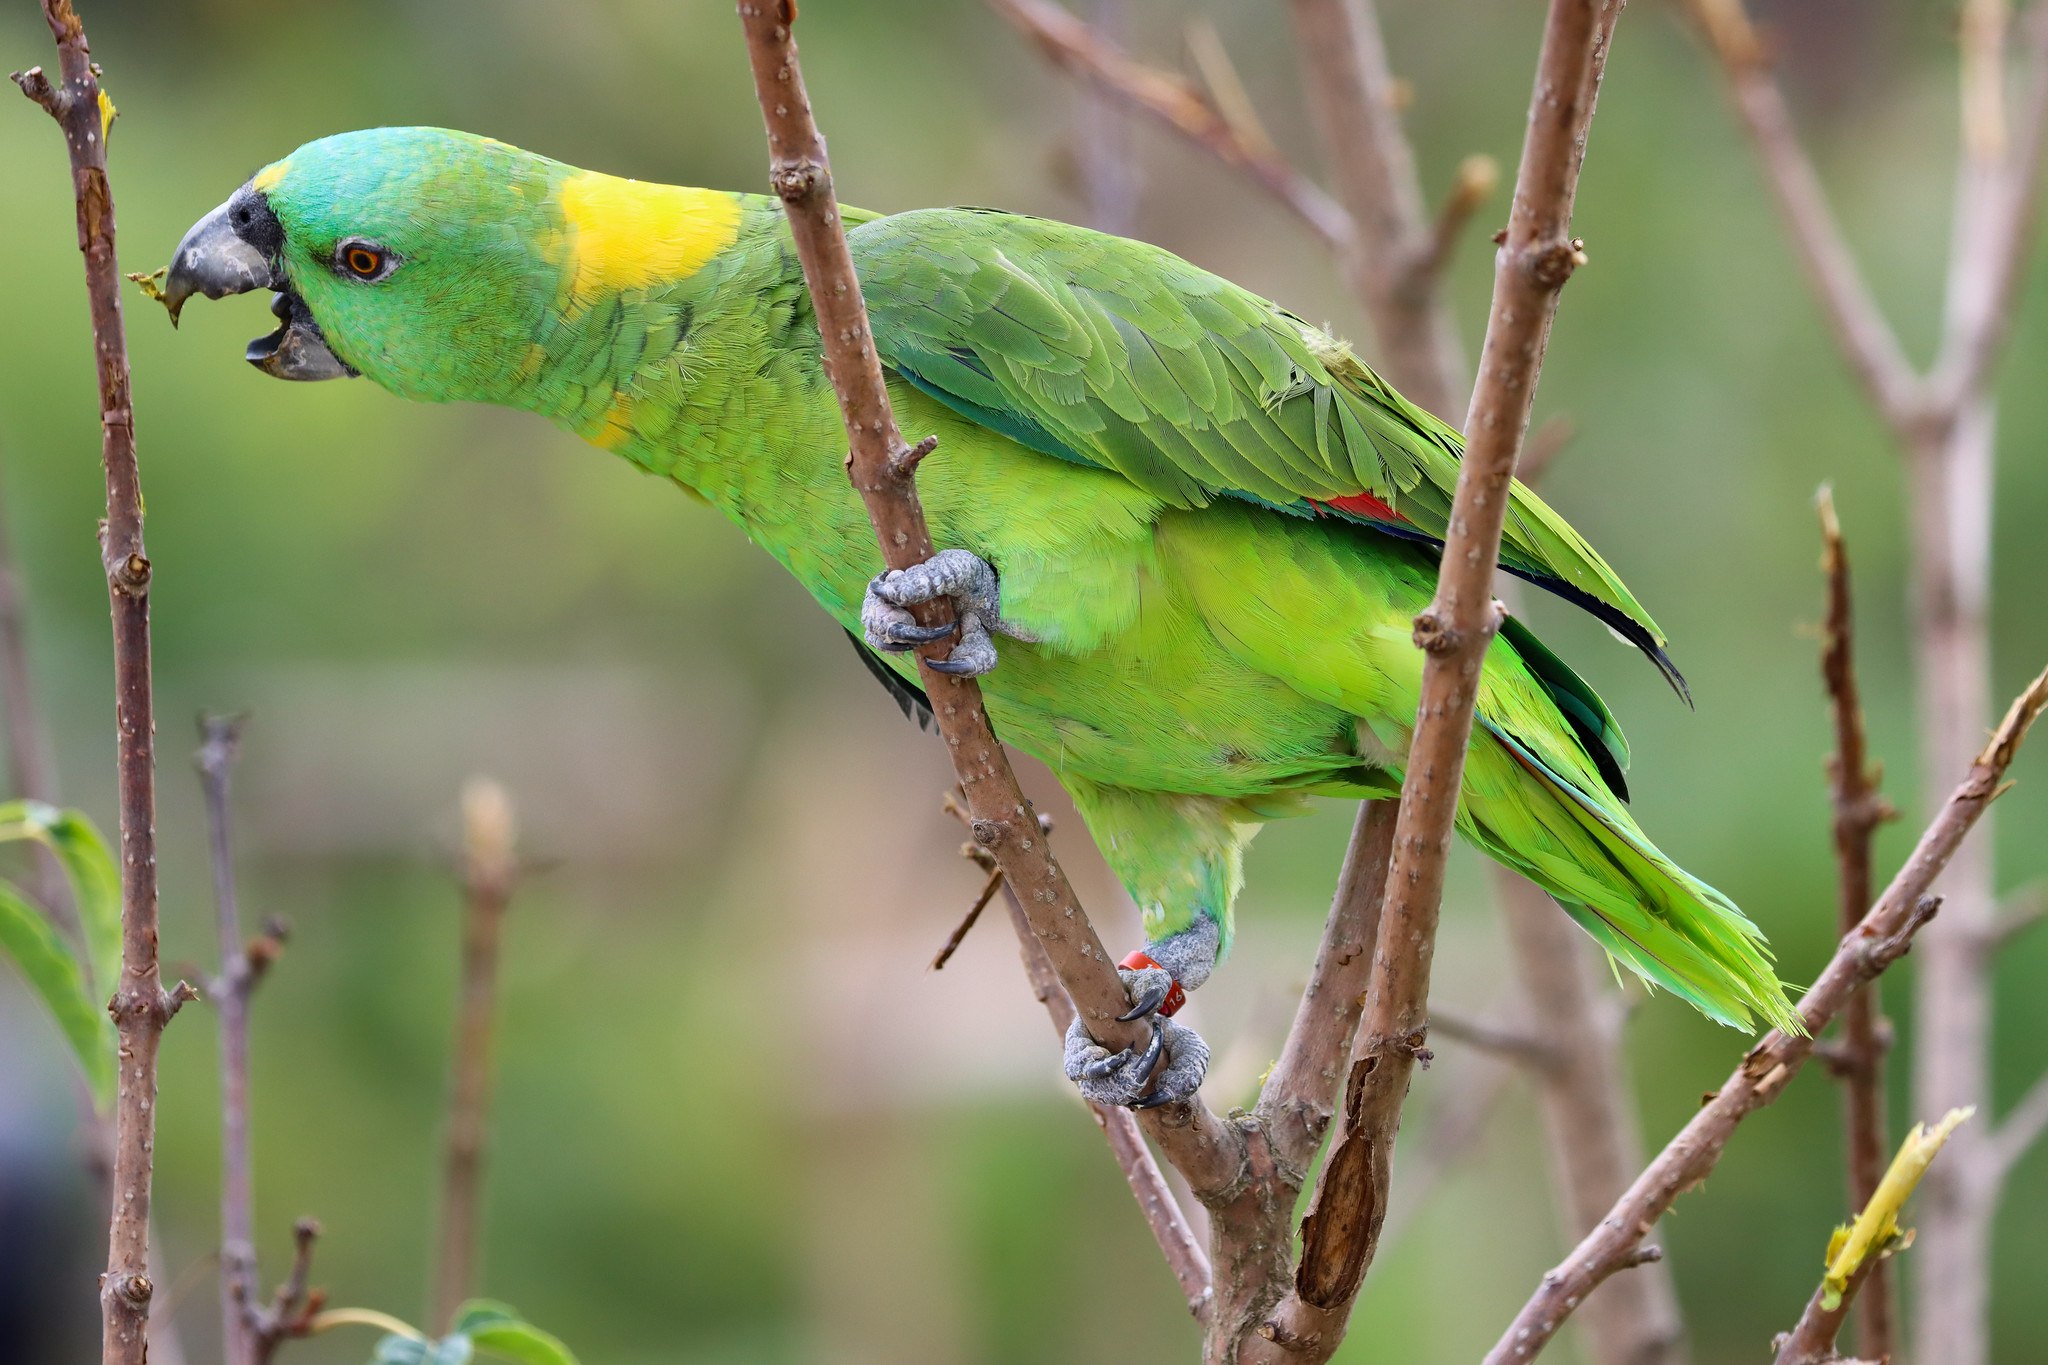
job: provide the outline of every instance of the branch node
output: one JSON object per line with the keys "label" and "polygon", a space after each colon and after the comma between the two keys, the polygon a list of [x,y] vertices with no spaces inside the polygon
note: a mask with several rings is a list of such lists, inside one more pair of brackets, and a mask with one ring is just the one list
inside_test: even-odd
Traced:
{"label": "branch node", "polygon": [[60,122],[68,111],[70,102],[68,92],[50,82],[41,66],[36,66],[24,71],[13,72],[10,77],[21,89],[24,94]]}
{"label": "branch node", "polygon": [[771,167],[771,186],[784,203],[794,204],[808,198],[822,186],[830,186],[829,172],[825,165],[809,157],[776,158]]}
{"label": "branch node", "polygon": [[1426,653],[1439,656],[1453,654],[1463,646],[1463,633],[1450,622],[1432,605],[1414,618],[1412,633],[1413,643]]}
{"label": "branch node", "polygon": [[1583,238],[1560,239],[1532,244],[1521,255],[1520,266],[1535,283],[1546,290],[1560,290],[1578,267],[1588,262]]}
{"label": "branch node", "polygon": [[935,451],[939,443],[936,434],[926,436],[914,445],[901,448],[892,454],[890,461],[890,474],[898,480],[908,480],[913,477],[922,460]]}

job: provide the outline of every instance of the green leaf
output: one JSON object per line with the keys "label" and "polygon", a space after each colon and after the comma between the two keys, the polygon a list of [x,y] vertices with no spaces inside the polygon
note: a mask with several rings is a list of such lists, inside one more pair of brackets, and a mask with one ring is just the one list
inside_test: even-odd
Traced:
{"label": "green leaf", "polygon": [[454,1333],[466,1336],[483,1352],[524,1365],[578,1365],[576,1357],[559,1339],[524,1321],[516,1310],[505,1304],[489,1300],[471,1300],[460,1306],[454,1324]]}
{"label": "green leaf", "polygon": [[56,855],[69,877],[91,969],[90,987],[102,1000],[111,998],[118,986],[121,966],[121,887],[119,870],[101,833],[87,816],[75,809],[61,810],[44,802],[22,800],[0,803],[0,838],[31,838],[46,845]]}
{"label": "green leaf", "polygon": [[0,881],[0,944],[42,999],[70,1043],[90,1085],[97,1106],[104,1111],[113,1099],[117,1043],[111,1019],[92,997],[76,954],[45,918],[14,886]]}

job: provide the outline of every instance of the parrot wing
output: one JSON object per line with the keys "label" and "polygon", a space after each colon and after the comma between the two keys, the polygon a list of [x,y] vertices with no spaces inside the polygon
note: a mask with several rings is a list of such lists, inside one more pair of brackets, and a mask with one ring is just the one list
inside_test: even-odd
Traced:
{"label": "parrot wing", "polygon": [[[1456,431],[1400,396],[1343,344],[1274,304],[1153,246],[1043,219],[981,209],[933,209],[872,218],[848,233],[881,360],[903,380],[982,426],[1047,455],[1114,471],[1174,506],[1197,507],[1231,496],[1298,516],[1338,520],[1441,546],[1464,443]],[[1684,697],[1686,684],[1663,651],[1664,635],[1600,555],[1533,492],[1513,484],[1501,551],[1502,568],[1580,605],[1645,652]]]}

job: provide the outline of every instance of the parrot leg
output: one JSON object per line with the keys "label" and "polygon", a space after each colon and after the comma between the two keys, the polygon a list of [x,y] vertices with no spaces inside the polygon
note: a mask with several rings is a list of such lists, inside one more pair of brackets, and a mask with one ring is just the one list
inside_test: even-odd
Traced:
{"label": "parrot leg", "polygon": [[1185,1002],[1185,989],[1199,986],[1213,970],[1220,944],[1220,925],[1205,917],[1190,928],[1159,941],[1128,957],[1118,971],[1134,1007],[1122,1019],[1151,1019],[1153,1039],[1141,1053],[1126,1049],[1113,1054],[1095,1042],[1078,1016],[1069,1027],[1064,1046],[1064,1071],[1089,1101],[1141,1110],[1190,1099],[1201,1085],[1212,1053],[1198,1033],[1168,1017]]}
{"label": "parrot leg", "polygon": [[997,661],[991,630],[1025,640],[1032,638],[1001,620],[998,578],[991,564],[970,552],[958,548],[942,550],[922,563],[903,570],[889,570],[869,582],[861,613],[863,632],[871,647],[897,653],[947,636],[955,627],[928,627],[917,624],[908,608],[943,597],[953,600],[960,638],[945,659],[927,661],[933,669],[961,676],[979,676],[993,669]]}

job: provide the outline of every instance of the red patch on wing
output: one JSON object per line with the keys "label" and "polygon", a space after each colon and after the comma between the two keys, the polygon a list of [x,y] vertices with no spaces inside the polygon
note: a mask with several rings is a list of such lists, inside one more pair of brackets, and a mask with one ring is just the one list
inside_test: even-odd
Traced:
{"label": "red patch on wing", "polygon": [[1407,519],[1383,502],[1370,494],[1362,492],[1328,500],[1327,505],[1338,510],[1375,520],[1405,523]]}

